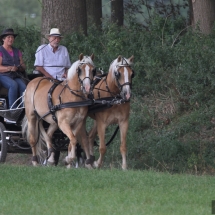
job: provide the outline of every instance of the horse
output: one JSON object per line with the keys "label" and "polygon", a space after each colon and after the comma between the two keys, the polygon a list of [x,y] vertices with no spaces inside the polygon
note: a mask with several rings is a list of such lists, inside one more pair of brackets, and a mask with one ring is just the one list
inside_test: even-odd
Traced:
{"label": "horse", "polygon": [[[53,79],[41,77],[36,78],[29,82],[27,86],[24,98],[25,112],[25,119],[22,124],[22,130],[23,136],[25,136],[32,149],[32,162],[33,166],[38,166],[39,164],[38,158],[44,159],[44,141],[48,150],[48,154],[47,161],[50,166],[56,164],[55,157],[55,148],[52,143],[52,137],[55,131],[59,128],[69,139],[68,154],[65,159],[65,163],[69,169],[71,168],[76,157],[75,151],[78,135],[82,140],[82,147],[85,153],[88,163],[86,166],[90,164],[89,160],[90,156],[87,141],[87,136],[84,124],[85,122],[88,110],[88,105],[91,104],[91,100],[86,98],[92,90],[91,87],[92,81],[96,70],[93,63],[94,55],[88,56],[84,56],[80,53],[78,61],[74,62],[68,71],[67,78],[61,83],[55,83]],[[44,128],[43,121],[47,122],[49,125],[47,132]]]}
{"label": "horse", "polygon": [[[126,137],[128,129],[128,125],[130,108],[130,103],[132,79],[134,76],[134,72],[131,67],[133,63],[134,55],[127,59],[119,55],[110,65],[109,70],[107,76],[102,78],[95,86],[93,90],[93,94],[95,101],[95,105],[98,101],[98,104],[106,104],[111,107],[98,110],[92,105],[92,109],[89,108],[88,116],[94,119],[94,124],[92,128],[89,132],[89,147],[91,158],[94,157],[94,149],[93,151],[95,137],[98,133],[99,141],[99,153],[100,155],[97,161],[94,161],[94,166],[99,169],[102,165],[104,157],[106,152],[105,135],[105,131],[108,126],[112,124],[118,124],[120,131],[120,150],[122,158],[122,169],[125,170],[127,169],[126,154]],[[93,111],[94,108],[96,111]]]}

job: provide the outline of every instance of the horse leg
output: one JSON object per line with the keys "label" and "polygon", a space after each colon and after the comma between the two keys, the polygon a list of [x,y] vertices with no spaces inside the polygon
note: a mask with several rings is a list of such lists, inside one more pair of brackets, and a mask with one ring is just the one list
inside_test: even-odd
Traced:
{"label": "horse leg", "polygon": [[50,124],[49,128],[48,129],[47,133],[43,134],[47,147],[48,151],[48,161],[47,159],[48,165],[54,165],[56,164],[55,157],[55,149],[53,147],[52,141],[52,137],[54,133],[57,129],[58,128],[57,124]]}
{"label": "horse leg", "polygon": [[94,162],[95,167],[100,168],[102,165],[106,151],[105,136],[105,132],[106,128],[105,124],[101,122],[102,123],[98,123],[97,121],[98,126],[97,124],[97,129],[100,143],[99,146],[99,151],[100,155],[98,160]]}
{"label": "horse leg", "polygon": [[73,133],[70,127],[71,126],[66,124],[62,125],[61,123],[60,127],[61,129],[68,138],[69,138],[70,142],[68,148],[68,154],[65,158],[65,163],[67,167],[67,168],[71,168],[73,165],[73,163],[76,157],[76,149],[77,139]]}
{"label": "horse leg", "polygon": [[73,134],[73,138],[72,135],[69,137],[70,141],[68,148],[68,154],[65,158],[65,163],[67,167],[68,168],[72,168],[70,167],[74,166],[74,162],[76,158],[76,154],[75,150],[76,148],[77,140]]}
{"label": "horse leg", "polygon": [[122,158],[122,169],[125,170],[127,169],[126,154],[127,150],[126,145],[126,139],[128,128],[128,121],[129,120],[125,121],[119,125],[120,129],[120,139],[121,143],[120,144],[120,150]]}
{"label": "horse leg", "polygon": [[97,125],[95,120],[92,128],[89,132],[88,136],[89,142],[89,151],[90,155],[94,157],[94,143],[97,133]]}
{"label": "horse leg", "polygon": [[89,146],[90,160],[85,162],[88,163],[88,162],[92,165],[93,165],[95,160],[94,151],[94,143],[97,133],[97,127],[96,122],[95,120],[93,126],[88,135]]}
{"label": "horse leg", "polygon": [[86,156],[85,167],[89,168],[90,170],[92,167],[93,163],[95,159],[94,160],[94,156],[90,155],[89,150],[89,146],[88,137],[85,126],[86,122],[86,119],[85,121],[81,127],[79,131],[78,139],[80,139],[81,146],[84,151]]}
{"label": "horse leg", "polygon": [[28,123],[27,134],[27,139],[31,147],[32,151],[32,162],[33,166],[38,166],[39,162],[38,164],[37,148],[37,145],[38,131],[39,133],[38,128],[38,122],[36,118],[37,117],[33,117],[33,118],[26,123]]}

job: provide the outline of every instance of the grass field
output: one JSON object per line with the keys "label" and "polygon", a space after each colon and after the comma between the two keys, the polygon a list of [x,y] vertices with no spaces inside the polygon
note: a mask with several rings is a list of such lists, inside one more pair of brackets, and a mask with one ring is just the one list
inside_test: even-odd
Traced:
{"label": "grass field", "polygon": [[116,170],[98,170],[72,169],[68,170],[62,167],[44,167],[34,168],[31,166],[18,166],[2,164],[0,167],[0,215],[14,215],[18,214],[23,215],[48,215],[50,214],[55,215],[68,214],[77,215],[139,215],[143,214],[150,215],[192,215],[203,214],[201,215],[211,214],[211,201],[215,199],[215,178],[211,176],[173,175],[149,171],[136,171],[130,170],[126,171]]}

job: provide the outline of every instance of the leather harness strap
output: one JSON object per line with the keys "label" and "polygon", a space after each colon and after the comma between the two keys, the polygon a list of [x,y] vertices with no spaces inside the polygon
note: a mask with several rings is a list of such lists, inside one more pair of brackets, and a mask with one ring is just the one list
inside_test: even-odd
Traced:
{"label": "leather harness strap", "polygon": [[52,94],[54,90],[58,85],[58,83],[55,83],[54,81],[54,83],[51,87],[48,92],[47,100],[48,106],[50,111],[49,111],[52,115],[53,120],[57,123],[57,119],[55,114],[56,110],[53,109]]}
{"label": "leather harness strap", "polygon": [[[56,83],[55,81],[49,90],[47,98],[48,108],[49,106],[49,111],[42,116],[40,116],[40,120],[41,119],[50,114],[52,114],[52,117],[55,122],[58,123],[57,120],[57,118],[55,114],[56,111],[66,108],[71,108],[87,106],[91,105],[95,102],[91,99],[88,99],[76,102],[71,102],[61,103],[61,99],[58,100],[60,100],[60,104],[56,105],[53,105],[52,98],[52,94],[55,89],[61,82]],[[37,115],[39,114],[36,111]],[[81,97],[82,99],[84,98],[82,97]],[[71,90],[70,91],[71,93]]]}

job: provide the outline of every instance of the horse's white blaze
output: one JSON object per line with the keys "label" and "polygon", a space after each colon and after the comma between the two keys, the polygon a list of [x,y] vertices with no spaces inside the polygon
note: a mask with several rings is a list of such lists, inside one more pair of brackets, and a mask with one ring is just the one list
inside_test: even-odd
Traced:
{"label": "horse's white blaze", "polygon": [[89,76],[90,72],[90,68],[87,64],[85,67],[85,77],[86,77],[83,82],[86,92],[89,92],[90,90],[90,81]]}
{"label": "horse's white blaze", "polygon": [[87,64],[85,67],[85,73],[86,77],[89,77],[90,68]]}
{"label": "horse's white blaze", "polygon": [[[127,69],[125,66],[124,71],[124,83],[128,83],[129,81],[129,74]],[[130,85],[126,85],[124,86],[126,93],[126,99],[129,99],[130,97]]]}
{"label": "horse's white blaze", "polygon": [[[124,69],[124,81],[125,83],[129,82],[128,73],[128,71],[126,67]],[[126,87],[128,89],[127,87],[129,87],[129,85],[126,85]]]}

